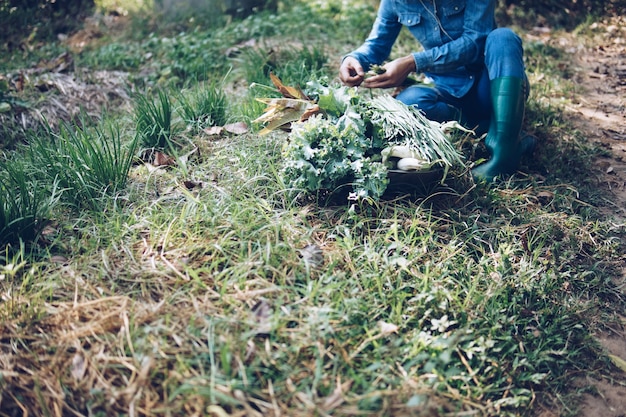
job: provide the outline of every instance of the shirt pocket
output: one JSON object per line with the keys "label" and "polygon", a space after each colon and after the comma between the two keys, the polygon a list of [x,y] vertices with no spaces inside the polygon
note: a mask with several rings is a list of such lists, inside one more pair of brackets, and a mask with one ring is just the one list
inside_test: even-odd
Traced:
{"label": "shirt pocket", "polygon": [[458,37],[462,35],[464,27],[464,20],[466,4],[466,0],[451,0],[444,2],[441,6],[441,21],[442,25],[452,38],[456,39]]}
{"label": "shirt pocket", "polygon": [[426,17],[419,13],[413,12],[407,13],[398,13],[398,21],[404,26],[406,26],[409,31],[424,48],[429,48],[434,46],[431,34],[432,28]]}
{"label": "shirt pocket", "polygon": [[451,0],[446,2],[441,6],[442,10],[444,16],[453,16],[460,13],[464,13],[466,1],[462,0]]}
{"label": "shirt pocket", "polygon": [[420,24],[421,20],[421,14],[417,13],[402,13],[398,15],[398,20],[401,24],[410,28],[413,26]]}

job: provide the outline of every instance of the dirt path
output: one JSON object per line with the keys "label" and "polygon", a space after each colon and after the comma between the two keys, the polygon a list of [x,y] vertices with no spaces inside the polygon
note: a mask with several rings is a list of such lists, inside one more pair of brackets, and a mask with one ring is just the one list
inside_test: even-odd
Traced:
{"label": "dirt path", "polygon": [[[607,150],[607,154],[597,161],[599,186],[607,189],[605,213],[608,219],[614,219],[616,223],[623,223],[626,218],[626,18],[622,16],[593,24],[591,28],[595,34],[590,38],[573,34],[562,37],[551,38],[549,42],[555,42],[572,54],[572,62],[575,72],[575,81],[583,90],[566,109],[572,124],[587,135],[589,140],[597,143]],[[579,417],[626,417],[626,373],[615,369],[598,372],[595,378],[587,378],[576,381],[576,385],[586,392],[580,407]],[[621,317],[621,326],[611,326],[603,332],[598,332],[595,336],[607,353],[626,360],[626,317]],[[622,276],[617,283],[626,297],[626,254],[622,264]],[[552,413],[545,413],[542,417],[552,416]]]}
{"label": "dirt path", "polygon": [[602,176],[601,181],[612,193],[606,200],[613,206],[607,210],[607,216],[614,216],[626,220],[626,137],[626,17],[616,17],[607,21],[592,25],[593,29],[598,31],[591,45],[576,47],[575,62],[577,67],[576,80],[585,90],[584,95],[580,95],[578,104],[569,109],[573,113],[572,121],[578,128],[587,133],[589,140],[597,142],[609,151],[611,155],[598,161]]}

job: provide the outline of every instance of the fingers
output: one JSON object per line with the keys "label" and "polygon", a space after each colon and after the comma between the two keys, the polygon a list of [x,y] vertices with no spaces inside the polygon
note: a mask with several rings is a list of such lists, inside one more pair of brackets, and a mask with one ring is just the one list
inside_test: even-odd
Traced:
{"label": "fingers", "polygon": [[386,73],[372,76],[366,78],[363,83],[362,86],[366,88],[387,88],[393,86],[392,84],[391,77]]}
{"label": "fingers", "polygon": [[345,76],[340,77],[343,83],[348,86],[352,87],[361,85],[363,81],[364,77],[360,75],[343,75]]}
{"label": "fingers", "polygon": [[358,60],[353,57],[346,57],[341,65],[339,77],[344,84],[350,86],[357,86],[361,85],[366,88],[390,88],[400,86],[411,71],[411,64],[414,68],[414,62],[411,55],[406,59],[397,59],[381,67],[382,72],[374,75],[366,74],[362,66]]}
{"label": "fingers", "polygon": [[351,57],[347,57],[342,63],[339,76],[343,83],[349,86],[358,86],[363,82],[365,74],[364,70],[359,61]]}
{"label": "fingers", "polygon": [[363,86],[367,88],[391,88],[400,86],[411,72],[415,70],[415,64],[412,55],[408,55],[408,56],[397,59],[385,64],[382,68],[383,72],[379,74],[367,77],[363,83]]}

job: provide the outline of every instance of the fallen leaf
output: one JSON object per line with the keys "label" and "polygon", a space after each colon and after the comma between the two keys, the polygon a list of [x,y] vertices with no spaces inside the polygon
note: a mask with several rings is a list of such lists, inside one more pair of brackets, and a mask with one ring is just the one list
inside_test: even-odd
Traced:
{"label": "fallen leaf", "polygon": [[56,235],[58,232],[57,228],[50,225],[46,225],[42,231],[41,234],[44,236],[49,236]]}
{"label": "fallen leaf", "polygon": [[202,187],[202,183],[189,180],[185,180],[184,182],[183,180],[183,185],[184,185],[186,189],[191,190],[197,187],[201,188]]}
{"label": "fallen leaf", "polygon": [[141,161],[151,165],[155,168],[161,166],[170,166],[175,164],[175,159],[164,153],[153,149],[145,149],[140,156]]}
{"label": "fallen leaf", "polygon": [[319,246],[315,244],[310,244],[299,251],[301,255],[303,260],[307,266],[314,268],[318,268],[322,266],[324,262],[324,256],[323,252]]}
{"label": "fallen leaf", "polygon": [[220,135],[225,132],[237,135],[244,134],[249,131],[248,126],[243,122],[238,122],[234,123],[221,126],[214,126],[206,128],[202,131],[211,136],[216,136]]}
{"label": "fallen leaf", "polygon": [[321,113],[321,109],[320,109],[319,105],[315,105],[305,110],[305,111],[301,116],[299,120],[301,122],[303,122],[309,119],[313,115]]}
{"label": "fallen leaf", "polygon": [[71,373],[74,378],[78,381],[82,380],[86,372],[87,366],[84,356],[80,353],[76,353],[72,360],[71,369]]}
{"label": "fallen leaf", "polygon": [[213,126],[211,127],[205,128],[204,131],[207,134],[211,136],[220,135],[221,133],[224,129],[222,126]]}
{"label": "fallen leaf", "polygon": [[63,52],[55,58],[45,63],[41,63],[38,67],[38,71],[48,71],[58,73],[62,72],[67,69],[71,67],[74,63],[73,58],[69,52]]}
{"label": "fallen leaf", "polygon": [[329,396],[325,398],[321,406],[324,411],[329,412],[333,410],[343,404],[345,400],[343,394],[344,390],[348,390],[352,384],[352,381],[348,381],[342,384],[338,378],[336,387],[333,391]]}
{"label": "fallen leaf", "polygon": [[20,72],[17,77],[17,78],[14,82],[15,87],[16,91],[21,92],[22,92],[24,88],[26,83],[26,79],[24,73],[22,72]]}
{"label": "fallen leaf", "polygon": [[549,204],[554,198],[554,193],[553,193],[549,191],[542,191],[536,194],[536,196],[540,203],[544,205]]}
{"label": "fallen leaf", "polygon": [[248,132],[249,130],[247,125],[243,122],[235,122],[237,123],[228,124],[223,126],[224,130],[230,133],[237,135],[244,134]]}
{"label": "fallen leaf", "polygon": [[226,49],[225,54],[227,57],[231,58],[236,56],[240,54],[244,48],[252,48],[256,46],[256,39],[253,38],[246,41],[240,43],[232,47]]}
{"label": "fallen leaf", "polygon": [[154,152],[153,156],[153,160],[152,164],[157,167],[162,166],[170,166],[175,165],[175,159],[172,157],[162,152],[156,151],[158,152]]}
{"label": "fallen leaf", "polygon": [[206,408],[206,412],[213,416],[218,417],[228,417],[232,414],[227,413],[223,408],[217,405],[210,405]]}
{"label": "fallen leaf", "polygon": [[273,83],[282,95],[287,98],[300,99],[308,100],[308,97],[302,92],[300,88],[296,87],[285,86],[279,78],[272,73],[270,73],[270,77]]}
{"label": "fallen leaf", "polygon": [[61,255],[55,255],[50,258],[50,262],[63,265],[67,264],[69,260],[65,257]]}
{"label": "fallen leaf", "polygon": [[382,320],[378,322],[381,332],[381,334],[386,335],[399,332],[398,331],[398,326],[394,324],[388,323]]}
{"label": "fallen leaf", "polygon": [[254,319],[257,325],[255,332],[258,335],[269,335],[271,331],[271,324],[270,320],[273,313],[271,307],[267,301],[261,299],[252,307],[252,311]]}

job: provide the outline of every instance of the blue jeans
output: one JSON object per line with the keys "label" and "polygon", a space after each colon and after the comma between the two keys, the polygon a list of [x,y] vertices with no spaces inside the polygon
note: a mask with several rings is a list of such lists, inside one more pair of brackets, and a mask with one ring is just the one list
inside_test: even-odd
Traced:
{"label": "blue jeans", "polygon": [[438,87],[413,86],[405,89],[396,98],[405,104],[418,106],[428,119],[440,122],[455,120],[459,121],[467,127],[472,129],[478,127],[477,131],[484,133],[489,124],[492,111],[490,88],[490,80],[502,77],[515,77],[524,79],[526,83],[525,95],[528,96],[529,86],[524,67],[522,42],[519,36],[506,27],[493,30],[488,36],[485,45],[485,57],[483,69],[476,72],[474,83],[470,91],[461,98],[456,98]]}

